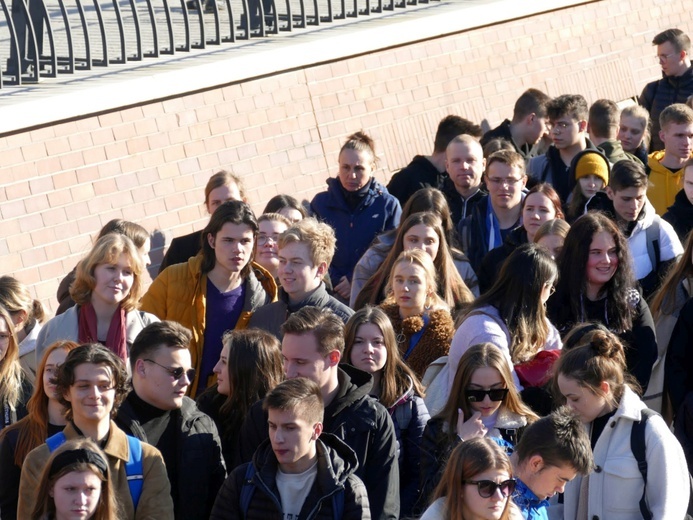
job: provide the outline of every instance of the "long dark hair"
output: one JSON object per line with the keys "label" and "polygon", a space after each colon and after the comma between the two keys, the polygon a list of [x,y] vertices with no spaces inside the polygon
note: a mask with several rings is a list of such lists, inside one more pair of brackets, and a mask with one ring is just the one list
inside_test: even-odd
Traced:
{"label": "long dark hair", "polygon": [[656,320],[662,315],[668,315],[675,312],[676,298],[676,293],[679,286],[685,279],[693,278],[693,233],[689,233],[686,242],[684,253],[674,265],[669,270],[659,290],[653,296],[650,303],[650,309],[654,320]]}
{"label": "long dark hair", "polygon": [[[202,233],[201,244],[201,250],[202,256],[201,271],[203,274],[211,271],[214,267],[216,263],[215,251],[209,243],[208,236],[211,235],[214,237],[220,232],[224,224],[229,223],[240,225],[247,225],[253,231],[253,242],[257,241],[256,240],[259,228],[255,215],[249,205],[244,202],[231,200],[223,203],[215,210],[211,217],[209,222]],[[241,271],[241,275],[244,279],[249,273],[252,268],[252,256]]]}
{"label": "long dark hair", "polygon": [[600,232],[606,232],[612,236],[616,246],[618,266],[613,276],[602,288],[602,293],[607,297],[606,307],[609,311],[609,328],[621,332],[631,329],[635,310],[629,302],[630,290],[637,285],[632,271],[630,254],[627,241],[614,222],[601,212],[589,212],[575,221],[566,238],[558,261],[560,277],[556,289],[556,296],[550,301],[555,310],[560,308],[562,312],[569,311],[570,315],[569,323],[577,323],[582,321],[582,301],[587,286],[586,269],[591,243],[595,235]]}

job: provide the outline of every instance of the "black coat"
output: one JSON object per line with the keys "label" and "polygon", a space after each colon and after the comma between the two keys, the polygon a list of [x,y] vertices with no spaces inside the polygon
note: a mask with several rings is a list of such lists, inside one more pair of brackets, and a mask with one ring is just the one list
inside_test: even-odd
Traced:
{"label": "black coat", "polygon": [[[318,461],[316,478],[303,504],[299,517],[303,520],[332,520],[334,516],[332,496],[336,493],[343,492],[343,520],[371,519],[367,493],[363,482],[353,473],[359,464],[352,450],[337,437],[328,433],[323,433],[316,442]],[[225,481],[219,493],[209,520],[229,520],[234,519],[255,520],[283,520],[284,516],[281,506],[281,498],[276,482],[278,463],[269,440],[265,440],[258,448],[251,461],[236,468]],[[253,486],[252,495],[246,512],[242,511],[241,497],[245,485]],[[250,483],[246,482],[245,476],[249,464],[255,465],[255,471]]]}
{"label": "black coat", "polygon": [[502,246],[489,251],[483,259],[481,266],[477,274],[479,282],[480,293],[482,294],[490,289],[494,283],[504,262],[517,247],[528,242],[527,233],[523,226],[519,226],[510,232],[506,237]]}
{"label": "black coat", "polygon": [[488,204],[491,202],[487,194],[476,204],[472,211],[471,215],[460,221],[458,227],[458,231],[462,247],[469,260],[472,267],[476,273],[478,273],[483,259],[488,252],[488,230],[486,224],[486,215]]}
{"label": "black coat", "polygon": [[[217,494],[226,476],[226,471],[216,426],[210,417],[199,411],[192,398],[184,397],[182,408],[172,412],[171,420],[177,420],[177,430],[179,434],[177,441],[178,460],[174,463],[178,471],[178,482],[171,482],[171,488],[177,487],[178,500],[174,504],[175,516],[176,520],[184,520],[194,518],[208,518]],[[148,442],[146,434],[141,426],[132,406],[127,399],[121,404],[115,419],[116,424],[126,433],[134,436],[143,441]]]}
{"label": "black coat", "polygon": [[444,180],[447,176],[446,172],[439,172],[435,166],[424,156],[416,155],[409,165],[394,174],[387,186],[388,192],[399,200],[401,206],[403,207],[411,196],[420,189],[426,188],[430,187],[440,189]]}
{"label": "black coat", "polygon": [[192,257],[196,256],[201,250],[202,230],[186,235],[174,238],[171,243],[159,267],[159,275],[167,266],[186,262]]}
{"label": "black coat", "polygon": [[460,221],[470,215],[473,209],[476,205],[487,193],[485,190],[481,189],[468,198],[463,200],[461,196],[457,191],[453,182],[449,177],[445,177],[441,190],[445,196],[450,210],[453,224],[456,228]]}
{"label": "black coat", "polygon": [[[339,367],[339,391],[333,401],[325,408],[324,425],[324,432],[333,433],[347,444],[356,454],[359,464],[356,475],[362,479],[368,491],[371,514],[374,519],[397,519],[399,515],[399,473],[397,459],[397,445],[393,423],[386,409],[369,395],[372,387],[372,377],[368,374],[347,365]],[[268,438],[267,415],[262,409],[262,402],[257,402],[251,409],[241,429],[240,444],[240,459],[237,464],[248,462],[259,445]]]}
{"label": "black coat", "polygon": [[512,145],[515,151],[520,154],[523,158],[527,159],[531,157],[532,148],[526,144],[519,148],[515,142],[514,142],[511,131],[511,121],[507,119],[495,128],[490,130],[484,134],[479,143],[484,147],[490,140],[498,138],[503,139]]}
{"label": "black coat", "polygon": [[676,194],[674,204],[668,208],[666,213],[661,217],[671,224],[678,236],[681,242],[684,243],[686,238],[693,226],[693,206],[686,195],[683,189]]}
{"label": "black coat", "polygon": [[693,298],[687,301],[681,310],[677,321],[671,336],[665,361],[665,380],[671,400],[674,413],[678,412],[688,393],[693,392]]}

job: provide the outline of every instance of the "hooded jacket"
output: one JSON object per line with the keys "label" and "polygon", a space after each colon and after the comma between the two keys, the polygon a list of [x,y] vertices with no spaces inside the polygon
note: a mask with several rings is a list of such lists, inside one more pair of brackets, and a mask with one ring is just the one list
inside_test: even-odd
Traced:
{"label": "hooded jacket", "polygon": [[[177,436],[176,445],[178,453],[175,467],[178,469],[177,482],[170,483],[177,488],[178,502],[174,503],[175,519],[184,520],[201,515],[206,519],[210,513],[217,493],[226,477],[226,472],[221,451],[221,445],[215,424],[212,419],[199,410],[192,399],[184,397],[181,409],[171,411],[171,421],[175,420]],[[149,442],[140,422],[130,401],[126,398],[118,409],[115,421],[120,428],[144,442]]]}
{"label": "hooded jacket", "polygon": [[432,187],[440,190],[443,181],[447,176],[447,172],[440,172],[426,156],[417,155],[413,159],[407,166],[394,174],[387,186],[389,193],[398,199],[399,203],[403,207],[411,196],[420,189]]}
{"label": "hooded jacket", "polygon": [[647,196],[654,207],[658,215],[663,215],[669,206],[673,204],[677,193],[681,188],[681,183],[684,171],[683,168],[674,173],[668,168],[662,165],[661,161],[664,157],[665,151],[658,151],[649,155],[648,160],[649,176],[650,186],[647,191]]}
{"label": "hooded jacket", "polygon": [[291,314],[306,306],[311,306],[328,309],[338,316],[345,324],[352,315],[354,311],[329,294],[326,290],[323,281],[319,286],[314,290],[302,301],[294,305],[289,303],[289,297],[283,288],[279,289],[277,301],[264,305],[255,311],[249,321],[248,326],[262,329],[282,340],[281,326]]}
{"label": "hooded jacket", "polygon": [[659,118],[662,111],[671,104],[678,103],[685,103],[687,99],[693,92],[693,66],[691,66],[680,76],[667,76],[663,73],[661,79],[648,83],[644,88],[638,100],[639,104],[648,110],[652,124],[650,150],[654,151],[663,149],[664,145],[659,136],[660,127],[659,122]]}
{"label": "hooded jacket", "polygon": [[468,216],[476,204],[488,193],[484,190],[480,188],[472,195],[464,199],[456,189],[454,183],[450,177],[446,177],[444,181],[441,190],[445,196],[450,210],[453,225],[457,226],[460,221]]}
{"label": "hooded jacket", "polygon": [[683,244],[691,229],[693,229],[693,206],[686,195],[685,191],[682,188],[676,195],[674,199],[674,203],[668,207],[667,212],[661,217],[671,224],[679,238],[682,244]]}
{"label": "hooded jacket", "polygon": [[353,271],[358,261],[376,236],[383,232],[398,226],[402,210],[397,199],[388,192],[386,188],[372,177],[367,192],[353,211],[346,202],[339,178],[327,178],[327,191],[319,193],[311,201],[311,211],[317,218],[333,227],[337,242],[337,247],[329,269],[330,278],[335,285],[344,276],[351,281]]}
{"label": "hooded jacket", "polygon": [[[358,464],[355,454],[339,437],[324,432],[316,441],[316,448],[318,457],[316,478],[304,502],[299,516],[303,520],[333,520],[334,516],[332,497],[337,493],[344,493],[344,510],[342,518],[346,520],[371,519],[366,488],[363,483],[355,474]],[[223,484],[213,508],[210,520],[244,519],[249,520],[281,520],[285,518],[281,505],[281,498],[276,482],[278,463],[269,440],[265,440],[258,448],[251,462],[241,465],[232,472]],[[245,485],[253,486],[252,496],[246,514],[242,511],[241,498]],[[249,464],[255,465],[255,472],[250,482],[246,482],[245,475]]]}
{"label": "hooded jacket", "polygon": [[[324,424],[324,432],[333,433],[347,444],[355,453],[360,465],[355,474],[362,479],[368,491],[371,514],[374,519],[399,519],[399,475],[396,450],[397,445],[393,423],[386,409],[369,395],[372,387],[372,376],[348,365],[342,365],[338,370],[338,394],[325,409]],[[252,406],[241,429],[240,442],[240,463],[247,462],[260,444],[268,438],[267,415],[262,409],[262,400]]]}
{"label": "hooded jacket", "polygon": [[643,164],[637,156],[627,152],[623,148],[621,142],[616,139],[611,139],[601,143],[597,147],[599,151],[603,153],[611,165],[612,166],[617,162],[621,160],[629,160]]}
{"label": "hooded jacket", "polygon": [[[206,298],[207,276],[201,272],[202,256],[198,255],[189,259],[186,263],[172,265],[156,278],[141,301],[141,309],[151,313],[163,320],[176,321],[191,330],[193,336],[189,348],[192,360],[192,365],[196,370],[196,376],[190,387],[191,396],[196,394],[201,366],[204,343],[204,334],[206,314]],[[275,300],[277,287],[271,274],[258,264],[253,263],[249,274],[244,281],[246,293],[242,312],[234,329],[245,329],[255,309]]]}

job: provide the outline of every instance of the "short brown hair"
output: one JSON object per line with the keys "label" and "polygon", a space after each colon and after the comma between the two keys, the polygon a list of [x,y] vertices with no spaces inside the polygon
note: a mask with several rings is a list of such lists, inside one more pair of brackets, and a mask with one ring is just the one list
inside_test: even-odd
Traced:
{"label": "short brown hair", "polygon": [[649,183],[645,168],[640,162],[625,159],[617,162],[613,166],[609,180],[609,187],[614,191],[618,191],[633,187],[638,188],[644,187],[647,188]]}
{"label": "short brown hair", "polygon": [[665,108],[661,113],[659,117],[660,126],[663,130],[667,124],[688,124],[693,123],[693,109],[682,103],[675,103]]}
{"label": "short brown hair", "polygon": [[281,331],[283,335],[289,334],[302,335],[310,333],[314,334],[317,340],[319,352],[325,356],[335,350],[342,354],[344,350],[344,324],[338,316],[329,310],[311,306],[306,306],[292,314],[288,318],[281,327]]}
{"label": "short brown hair", "polygon": [[515,151],[509,150],[500,150],[493,153],[487,158],[486,173],[488,173],[490,165],[496,162],[508,165],[509,167],[517,169],[522,175],[526,175],[525,168],[525,162],[522,156]]}
{"label": "short brown hair", "polygon": [[568,116],[578,121],[588,120],[588,106],[587,102],[583,96],[578,94],[574,95],[566,94],[553,99],[547,104],[547,113],[549,120],[553,121],[562,117]]}
{"label": "short brown hair", "polygon": [[209,201],[209,197],[212,191],[223,186],[230,186],[235,184],[237,186],[241,199],[245,199],[246,195],[244,186],[239,176],[226,170],[221,170],[210,177],[205,187],[205,205],[207,205]]}
{"label": "short brown hair", "polygon": [[333,228],[327,224],[318,221],[314,218],[310,217],[302,220],[292,225],[279,236],[278,249],[282,249],[287,245],[293,243],[304,243],[308,246],[312,263],[316,266],[324,262],[329,265],[331,262],[335,251],[336,241],[335,233]]}
{"label": "short brown hair", "polygon": [[686,51],[687,53],[690,51],[691,43],[690,38],[681,30],[677,28],[671,28],[660,33],[655,36],[652,42],[653,45],[660,45],[667,42],[671,43],[677,52]]}
{"label": "short brown hair", "polygon": [[444,153],[451,140],[458,135],[467,134],[475,138],[479,139],[483,134],[482,130],[480,126],[462,117],[454,115],[448,115],[440,121],[436,132],[434,144],[434,151],[438,153]]}
{"label": "short brown hair", "polygon": [[591,133],[595,136],[601,138],[611,139],[615,138],[618,132],[620,112],[618,106],[614,101],[607,99],[599,99],[592,104],[589,110],[588,125]]}
{"label": "short brown hair", "polygon": [[320,388],[314,381],[303,377],[298,377],[281,382],[269,392],[265,397],[262,405],[265,412],[271,409],[294,412],[294,413],[312,424],[323,421],[324,413],[324,404]]}
{"label": "short brown hair", "polygon": [[191,343],[192,337],[191,331],[177,322],[171,321],[161,321],[148,324],[138,335],[134,341],[130,350],[130,357],[129,361],[133,372],[138,359],[148,357],[162,346],[177,349],[187,349]]}
{"label": "short brown hair", "polygon": [[551,99],[548,95],[538,89],[530,88],[524,92],[517,100],[514,106],[513,115],[513,122],[518,122],[534,112],[538,118],[543,118],[547,117],[547,107]]}

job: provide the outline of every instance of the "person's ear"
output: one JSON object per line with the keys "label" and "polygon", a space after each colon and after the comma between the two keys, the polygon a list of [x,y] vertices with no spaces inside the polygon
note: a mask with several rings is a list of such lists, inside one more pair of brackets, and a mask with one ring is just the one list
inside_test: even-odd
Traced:
{"label": "person's ear", "polygon": [[544,469],[544,463],[543,459],[540,455],[536,454],[531,456],[527,464],[530,470],[534,473],[538,473]]}
{"label": "person's ear", "polygon": [[609,382],[607,381],[602,381],[600,384],[600,389],[604,394],[605,395],[610,395],[611,391],[611,387]]}
{"label": "person's ear", "polygon": [[136,360],[135,367],[135,373],[136,373],[141,377],[145,377],[146,375],[145,366],[144,360],[140,358]]}
{"label": "person's ear", "polygon": [[659,132],[659,137],[662,142],[666,145],[666,138],[665,140],[666,132],[662,128]]}
{"label": "person's ear", "polygon": [[215,249],[215,237],[210,233],[207,234],[207,239],[209,246],[213,249]]}
{"label": "person's ear", "polygon": [[579,121],[578,122],[578,126],[579,132],[585,132],[587,129],[587,121],[583,120]]}
{"label": "person's ear", "polygon": [[528,180],[528,176],[525,174],[523,174],[522,181],[522,188],[525,188]]}
{"label": "person's ear", "polygon": [[318,422],[313,425],[313,434],[311,438],[311,440],[317,440],[323,431],[324,428],[322,423]]}
{"label": "person's ear", "polygon": [[325,275],[327,271],[328,267],[327,263],[325,262],[321,262],[318,266],[317,272],[316,275],[319,279],[322,279]]}
{"label": "person's ear", "polygon": [[605,191],[609,199],[613,201],[615,197],[615,193],[611,187],[610,186],[606,186]]}
{"label": "person's ear", "polygon": [[329,366],[337,366],[339,363],[341,359],[341,353],[337,350],[333,350],[328,354]]}

